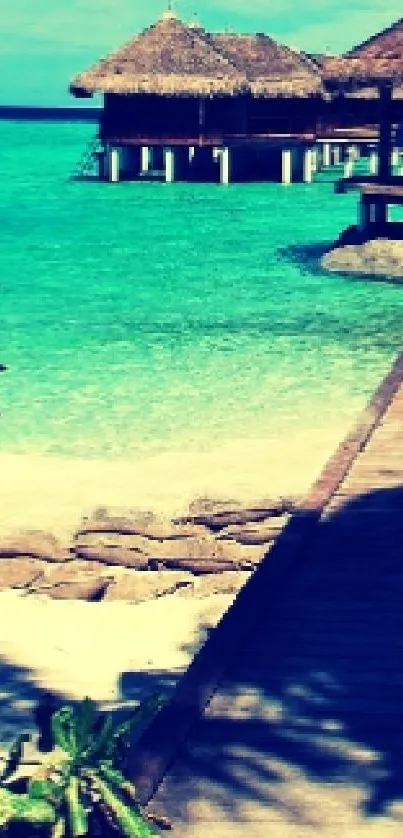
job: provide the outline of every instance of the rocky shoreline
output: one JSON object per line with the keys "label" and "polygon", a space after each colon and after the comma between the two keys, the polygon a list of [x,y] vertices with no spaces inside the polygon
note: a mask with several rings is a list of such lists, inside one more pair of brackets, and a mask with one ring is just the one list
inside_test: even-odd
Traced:
{"label": "rocky shoreline", "polygon": [[403,240],[402,225],[390,223],[386,229],[374,230],[370,237],[361,233],[357,227],[351,227],[344,231],[335,246],[322,257],[321,266],[331,272],[335,272],[396,279],[403,279]]}
{"label": "rocky shoreline", "polygon": [[22,589],[28,594],[43,594],[53,599],[77,599],[89,601],[120,600],[136,603],[174,593],[181,596],[203,598],[217,593],[224,594],[236,593],[269,550],[278,534],[286,524],[295,505],[295,499],[282,498],[274,501],[267,499],[246,506],[231,500],[200,499],[192,502],[185,516],[169,519],[149,511],[99,508],[85,518],[69,544],[64,544],[52,534],[39,530],[25,530],[0,539],[0,589]]}

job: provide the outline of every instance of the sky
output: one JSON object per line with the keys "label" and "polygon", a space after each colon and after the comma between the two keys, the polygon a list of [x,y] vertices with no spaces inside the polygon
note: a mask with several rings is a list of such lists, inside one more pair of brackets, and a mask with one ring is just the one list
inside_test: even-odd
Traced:
{"label": "sky", "polygon": [[[68,94],[69,80],[92,63],[115,49],[161,16],[168,4],[165,0],[60,0],[0,0],[0,105],[38,105],[61,106],[80,104]],[[228,29],[241,32],[264,32],[291,46],[311,52],[343,52],[394,22],[402,15],[401,0],[248,0],[177,0],[173,4],[175,12],[185,21],[193,20],[195,12],[204,28],[213,30]]]}

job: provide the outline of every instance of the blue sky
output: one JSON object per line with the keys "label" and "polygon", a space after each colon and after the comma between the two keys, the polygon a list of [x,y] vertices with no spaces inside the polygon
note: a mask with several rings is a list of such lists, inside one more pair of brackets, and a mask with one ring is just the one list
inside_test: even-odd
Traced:
{"label": "blue sky", "polygon": [[[40,104],[58,105],[75,104],[67,92],[69,79],[102,55],[106,54],[159,17],[166,7],[164,0],[71,0],[63,3],[59,0],[0,0],[0,104]],[[292,46],[311,51],[344,51],[402,16],[401,0],[308,0],[217,0],[177,0],[173,7],[184,20],[191,20],[196,11],[203,26],[213,29],[231,28],[237,31],[251,32],[264,31]]]}

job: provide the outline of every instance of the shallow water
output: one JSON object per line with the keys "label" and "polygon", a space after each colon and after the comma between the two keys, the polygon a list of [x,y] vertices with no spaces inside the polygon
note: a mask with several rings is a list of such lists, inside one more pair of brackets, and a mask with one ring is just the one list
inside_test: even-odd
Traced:
{"label": "shallow water", "polygon": [[287,439],[349,426],[401,346],[403,289],[393,283],[327,275],[314,267],[314,254],[356,218],[356,195],[335,196],[330,182],[284,187],[274,184],[234,185],[226,188],[213,185],[105,184],[69,179],[95,128],[89,125],[0,122],[0,221],[1,229],[0,274],[1,314],[0,361],[10,368],[0,379],[1,447],[6,452],[64,455],[83,458],[134,459],[173,451],[204,452],[233,440],[265,439],[287,451]]}

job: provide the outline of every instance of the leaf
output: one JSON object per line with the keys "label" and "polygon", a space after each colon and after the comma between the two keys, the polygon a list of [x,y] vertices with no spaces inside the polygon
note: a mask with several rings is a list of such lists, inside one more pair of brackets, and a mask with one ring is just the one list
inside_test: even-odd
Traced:
{"label": "leaf", "polygon": [[14,814],[13,797],[14,797],[10,791],[4,788],[0,788],[0,828],[6,825],[12,819]]}
{"label": "leaf", "polygon": [[48,778],[32,777],[29,782],[28,789],[29,797],[33,800],[37,799],[46,800],[54,805],[60,804],[64,794],[65,786],[62,782],[56,782],[52,779]]}
{"label": "leaf", "polygon": [[22,758],[25,742],[29,741],[30,738],[29,734],[20,734],[11,745],[3,771],[0,777],[0,783],[5,782],[16,770],[19,766]]}
{"label": "leaf", "polygon": [[66,834],[66,823],[64,817],[60,816],[56,821],[52,828],[51,834],[51,838],[63,838]]}
{"label": "leaf", "polygon": [[57,711],[52,716],[51,724],[54,743],[74,759],[76,755],[76,745],[75,726],[74,711],[72,706],[64,706]]}
{"label": "leaf", "polygon": [[109,752],[110,742],[114,735],[114,726],[112,717],[109,713],[106,717],[98,734],[94,734],[93,742],[90,746],[87,753],[87,761],[93,764],[99,760],[108,756]]}
{"label": "leaf", "polygon": [[65,799],[67,804],[69,825],[70,831],[73,838],[79,838],[86,835],[88,831],[88,820],[86,810],[79,797],[79,781],[76,776],[72,776],[66,790]]}
{"label": "leaf", "polygon": [[122,792],[136,802],[136,792],[135,787],[121,772],[114,768],[111,763],[104,762],[99,765],[99,771],[101,775],[111,786],[116,788],[118,791]]}
{"label": "leaf", "polygon": [[42,800],[33,800],[27,795],[20,794],[15,796],[18,800],[15,807],[15,819],[39,825],[53,825],[56,818],[56,813],[54,808],[49,802]]}
{"label": "leaf", "polygon": [[93,738],[94,730],[98,715],[95,702],[87,697],[76,706],[74,710],[73,717],[77,756],[87,751]]}
{"label": "leaf", "polygon": [[154,838],[155,834],[144,820],[136,806],[129,807],[109,786],[100,776],[92,772],[92,779],[96,788],[100,794],[103,802],[111,812],[115,820],[121,831],[126,838]]}

